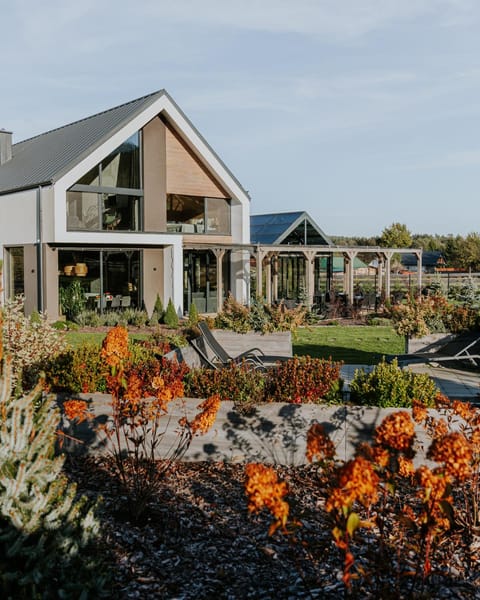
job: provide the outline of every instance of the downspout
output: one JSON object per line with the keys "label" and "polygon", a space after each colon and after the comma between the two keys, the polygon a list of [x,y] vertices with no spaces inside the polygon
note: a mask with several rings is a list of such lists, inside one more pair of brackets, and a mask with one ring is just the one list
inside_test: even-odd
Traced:
{"label": "downspout", "polygon": [[39,312],[43,312],[44,308],[43,279],[44,263],[43,265],[42,232],[42,203],[41,201],[42,189],[40,185],[37,190],[36,199],[36,244],[37,272],[37,305]]}

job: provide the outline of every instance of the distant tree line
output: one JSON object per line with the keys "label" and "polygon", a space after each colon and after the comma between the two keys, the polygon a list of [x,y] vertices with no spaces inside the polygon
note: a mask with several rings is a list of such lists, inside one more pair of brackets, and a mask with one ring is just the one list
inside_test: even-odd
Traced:
{"label": "distant tree line", "polygon": [[476,272],[480,272],[480,233],[473,232],[464,237],[460,235],[418,234],[411,234],[406,225],[399,223],[394,223],[390,226],[385,228],[378,237],[359,237],[331,236],[332,241],[337,245],[346,246],[375,246],[405,248],[421,248],[425,251],[440,251],[447,267]]}

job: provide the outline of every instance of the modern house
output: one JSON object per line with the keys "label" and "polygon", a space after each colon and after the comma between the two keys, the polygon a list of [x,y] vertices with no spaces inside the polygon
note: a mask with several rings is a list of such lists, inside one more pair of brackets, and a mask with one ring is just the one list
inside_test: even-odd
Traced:
{"label": "modern house", "polygon": [[168,94],[162,90],[12,145],[12,133],[0,129],[0,256],[4,261],[3,289],[6,297],[24,294],[27,314],[36,309],[45,311],[52,320],[60,314],[59,293],[75,281],[80,284],[90,306],[102,310],[109,307],[144,306],[150,313],[158,293],[165,304],[170,297],[180,315],[194,302],[200,312],[215,312],[229,290],[243,303],[249,299],[249,254],[244,245],[250,244],[249,195]]}

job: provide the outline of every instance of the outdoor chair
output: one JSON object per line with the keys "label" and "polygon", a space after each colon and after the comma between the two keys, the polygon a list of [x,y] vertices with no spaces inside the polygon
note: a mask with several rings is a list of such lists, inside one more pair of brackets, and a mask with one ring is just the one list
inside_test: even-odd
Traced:
{"label": "outdoor chair", "polygon": [[251,363],[256,363],[261,368],[267,368],[275,365],[279,361],[284,361],[291,357],[272,355],[266,355],[259,347],[254,347],[234,356],[230,355],[215,337],[205,321],[201,321],[198,325],[201,332],[204,345],[210,349],[214,357],[215,362],[226,366],[233,361],[238,363],[246,360]]}
{"label": "outdoor chair", "polygon": [[204,344],[204,336],[200,336],[191,340],[190,339],[190,344],[198,354],[203,365],[215,370],[219,370],[227,367],[232,364],[248,364],[256,370],[265,370],[267,367],[257,359],[248,356],[238,359],[231,359],[227,361],[220,361],[215,357],[213,358],[209,357]]}
{"label": "outdoor chair", "polygon": [[468,362],[475,367],[480,367],[480,354],[471,354],[471,349],[480,342],[480,336],[476,333],[469,332],[464,334],[461,334],[452,340],[439,345],[438,343],[429,345],[421,352],[416,352],[408,354],[396,355],[391,355],[386,358],[388,363],[396,358],[400,367],[412,364],[450,363],[458,364],[461,361]]}

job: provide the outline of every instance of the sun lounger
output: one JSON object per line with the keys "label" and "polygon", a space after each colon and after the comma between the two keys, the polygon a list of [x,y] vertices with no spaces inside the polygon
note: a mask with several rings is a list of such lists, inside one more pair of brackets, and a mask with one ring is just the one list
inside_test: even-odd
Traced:
{"label": "sun lounger", "polygon": [[[209,328],[206,322],[199,322],[199,328],[201,332],[201,336],[195,340],[193,346],[200,354],[200,350],[204,354],[211,363],[218,366],[227,366],[233,362],[237,363],[244,362],[251,364],[257,368],[268,368],[274,366],[280,361],[286,360],[290,357],[273,355],[266,355],[259,347],[254,347],[235,355],[230,355],[215,337]],[[210,351],[210,357],[207,349],[207,347]]]}
{"label": "sun lounger", "polygon": [[393,359],[397,359],[398,363],[401,367],[411,364],[426,363],[426,364],[437,363],[445,363],[452,362],[467,361],[476,367],[480,366],[480,354],[471,353],[472,349],[480,342],[480,337],[474,337],[470,334],[461,335],[445,344],[432,349],[430,352],[417,352],[409,354],[398,355],[394,355],[387,357],[387,362],[391,362]]}

